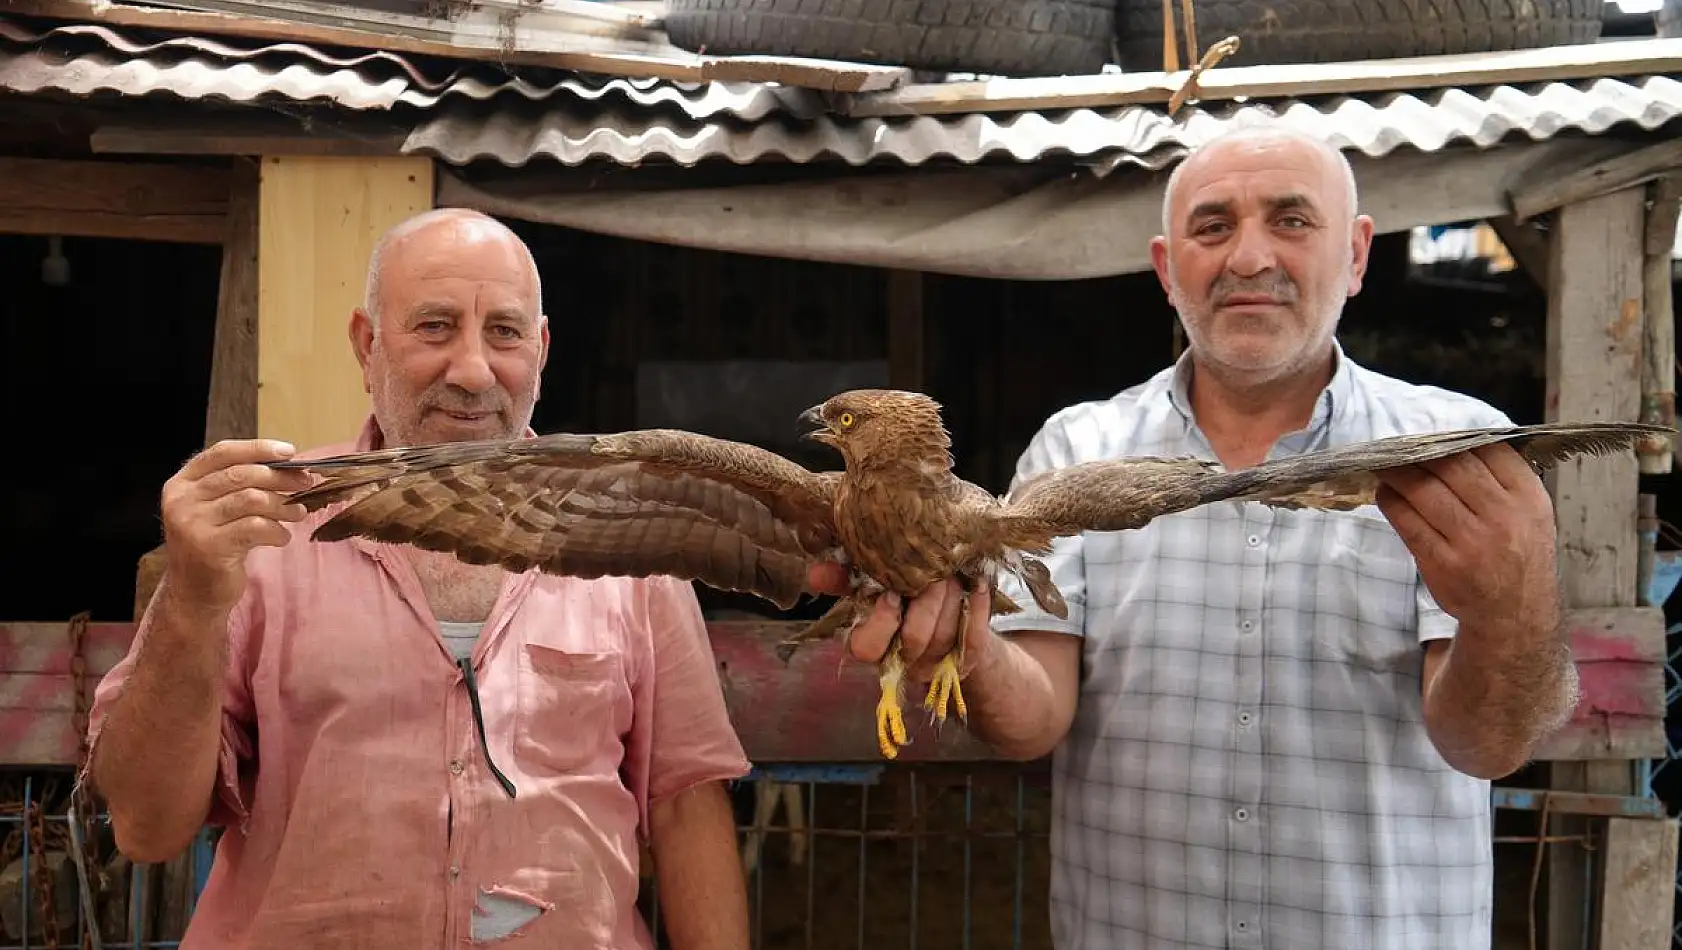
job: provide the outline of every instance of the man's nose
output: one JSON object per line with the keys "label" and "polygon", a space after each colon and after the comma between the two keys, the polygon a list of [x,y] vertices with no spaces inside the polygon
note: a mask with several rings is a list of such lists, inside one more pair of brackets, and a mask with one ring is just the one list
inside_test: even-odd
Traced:
{"label": "man's nose", "polygon": [[1244,223],[1238,228],[1235,241],[1228,262],[1228,269],[1240,277],[1253,277],[1273,269],[1278,264],[1271,237],[1264,224]]}
{"label": "man's nose", "polygon": [[495,376],[489,364],[484,343],[474,335],[464,334],[460,339],[450,361],[446,376],[447,382],[469,392],[482,392],[495,386]]}

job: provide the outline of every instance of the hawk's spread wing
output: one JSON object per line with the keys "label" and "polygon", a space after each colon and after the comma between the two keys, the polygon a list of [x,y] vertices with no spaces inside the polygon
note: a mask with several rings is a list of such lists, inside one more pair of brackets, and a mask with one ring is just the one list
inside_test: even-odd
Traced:
{"label": "hawk's spread wing", "polygon": [[1500,443],[1509,444],[1539,473],[1577,456],[1602,456],[1631,448],[1646,437],[1671,433],[1669,428],[1636,423],[1590,422],[1459,430],[1397,436],[1271,461],[1248,471],[1260,476],[1260,483],[1236,496],[1277,507],[1346,510],[1374,503],[1379,483],[1377,471],[1430,461]]}
{"label": "hawk's spread wing", "polygon": [[1009,497],[1003,518],[1014,534],[1042,530],[1054,535],[1139,528],[1158,517],[1222,500],[1253,500],[1276,507],[1348,510],[1375,502],[1379,471],[1434,460],[1496,443],[1509,443],[1539,471],[1578,455],[1604,455],[1631,447],[1646,437],[1672,433],[1665,427],[1633,423],[1557,423],[1540,425],[1460,430],[1397,436],[1274,460],[1229,473],[1213,463],[1191,458],[1126,458],[1094,461],[1045,472],[1024,481]]}
{"label": "hawk's spread wing", "polygon": [[610,435],[556,434],[537,438],[439,444],[278,463],[275,467],[308,469],[326,480],[293,496],[309,510],[344,504],[312,533],[315,540],[330,541],[356,536],[450,553],[465,562],[583,577],[670,575],[727,590],[754,593],[787,609],[805,592],[809,564],[837,546],[831,504],[838,473],[817,473],[755,446],[674,430],[642,430]]}

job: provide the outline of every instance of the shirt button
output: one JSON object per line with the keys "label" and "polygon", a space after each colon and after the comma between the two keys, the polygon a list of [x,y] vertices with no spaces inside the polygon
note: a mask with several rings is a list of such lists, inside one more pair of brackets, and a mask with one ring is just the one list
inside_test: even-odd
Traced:
{"label": "shirt button", "polygon": [[1240,622],[1240,627],[1242,630],[1247,632],[1253,629],[1254,625],[1253,621],[1249,619],[1245,619]]}
{"label": "shirt button", "polygon": [[1260,543],[1260,539],[1258,535],[1251,534],[1247,539],[1248,546],[1253,547],[1257,547]]}
{"label": "shirt button", "polygon": [[1240,931],[1247,931],[1249,927],[1248,921],[1241,920],[1236,922],[1236,929]]}
{"label": "shirt button", "polygon": [[457,775],[463,774],[464,766],[460,759],[453,759],[449,764],[449,769],[452,774]]}
{"label": "shirt button", "polygon": [[1240,807],[1234,811],[1234,818],[1240,822],[1247,821],[1249,814],[1246,808]]}
{"label": "shirt button", "polygon": [[1240,712],[1237,717],[1238,722],[1243,725],[1249,725],[1252,721],[1252,714],[1246,711],[1244,712]]}
{"label": "shirt button", "polygon": [[459,867],[452,865],[449,869],[449,877],[453,880],[459,878],[460,872]]}

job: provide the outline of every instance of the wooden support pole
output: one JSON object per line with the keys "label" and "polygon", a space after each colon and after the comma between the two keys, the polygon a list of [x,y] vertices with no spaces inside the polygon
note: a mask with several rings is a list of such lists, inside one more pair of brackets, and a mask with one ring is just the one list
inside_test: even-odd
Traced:
{"label": "wooden support pole", "polygon": [[258,285],[259,195],[258,170],[253,159],[237,158],[230,176],[228,210],[221,265],[218,303],[206,415],[205,446],[226,439],[249,439],[258,435]]}
{"label": "wooden support pole", "polygon": [[889,379],[891,387],[913,391],[923,391],[926,371],[926,346],[924,308],[924,273],[915,271],[885,270]]}
{"label": "wooden support pole", "polygon": [[[1648,186],[1649,200],[1645,224],[1643,277],[1644,349],[1641,416],[1639,421],[1674,427],[1676,423],[1675,398],[1675,319],[1672,295],[1672,254],[1676,238],[1679,212],[1682,208],[1682,175],[1673,174],[1658,179]],[[1663,474],[1671,471],[1676,439],[1672,436],[1645,440],[1638,451],[1639,469],[1643,474]]]}
{"label": "wooden support pole", "polygon": [[1608,818],[1603,839],[1604,903],[1599,924],[1597,950],[1671,950],[1678,852],[1678,824],[1675,819],[1627,818]]}
{"label": "wooden support pole", "polygon": [[[1549,420],[1632,420],[1639,417],[1643,338],[1642,265],[1646,214],[1644,189],[1637,186],[1560,207],[1550,238],[1546,348],[1547,388],[1546,415]],[[1568,609],[1630,607],[1637,603],[1637,467],[1633,454],[1565,461],[1548,475],[1558,520],[1558,553],[1563,596]],[[1546,930],[1549,950],[1580,950],[1590,932],[1584,910],[1590,882],[1588,855],[1566,842],[1550,848]],[[1549,769],[1552,788],[1628,795],[1634,791],[1634,771],[1628,760],[1553,763]],[[1550,835],[1582,834],[1582,820],[1557,818]]]}
{"label": "wooden support pole", "polygon": [[360,370],[350,347],[347,330],[352,310],[362,302],[366,268],[374,242],[391,226],[433,206],[434,174],[431,159],[420,157],[265,156],[261,163],[258,222],[258,361],[257,432],[264,437],[286,439],[302,449],[354,437],[369,410]]}

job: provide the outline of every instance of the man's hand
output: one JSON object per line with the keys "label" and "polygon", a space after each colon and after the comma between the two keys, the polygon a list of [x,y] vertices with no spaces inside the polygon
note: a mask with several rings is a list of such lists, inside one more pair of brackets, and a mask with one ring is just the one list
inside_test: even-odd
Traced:
{"label": "man's hand", "polygon": [[[901,634],[901,653],[907,666],[908,679],[922,684],[931,680],[935,665],[952,649],[956,641],[960,606],[965,596],[955,579],[936,583],[914,597],[901,615],[901,597],[891,592],[884,593],[853,629],[849,639],[849,652],[858,662],[875,663],[881,661],[896,630]],[[970,594],[965,641],[965,654],[959,669],[960,677],[967,677],[979,663],[993,634],[990,628],[991,588],[984,584]],[[821,562],[810,569],[808,583],[814,591],[841,596],[850,591],[846,567],[830,562]]]}
{"label": "man's hand", "polygon": [[309,488],[315,479],[308,472],[272,469],[265,463],[292,457],[293,446],[271,440],[226,440],[217,443],[190,460],[162,487],[161,504],[167,562],[173,588],[207,611],[226,611],[237,601],[245,585],[244,559],[249,550],[260,545],[283,546],[291,536],[285,522],[299,521],[306,513],[301,505],[289,504],[282,493]]}
{"label": "man's hand", "polygon": [[1498,444],[1426,463],[1378,473],[1382,483],[1376,502],[1414,556],[1422,579],[1441,607],[1462,622],[1483,628],[1511,626],[1515,622],[1527,626],[1557,611],[1555,524],[1551,498],[1524,458],[1509,446]]}

